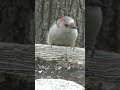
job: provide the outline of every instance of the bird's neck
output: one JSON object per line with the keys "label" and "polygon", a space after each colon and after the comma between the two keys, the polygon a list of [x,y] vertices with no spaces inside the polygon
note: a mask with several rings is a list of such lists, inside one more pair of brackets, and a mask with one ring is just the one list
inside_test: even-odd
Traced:
{"label": "bird's neck", "polygon": [[58,21],[57,25],[59,28],[60,23],[63,21],[64,17],[64,16]]}

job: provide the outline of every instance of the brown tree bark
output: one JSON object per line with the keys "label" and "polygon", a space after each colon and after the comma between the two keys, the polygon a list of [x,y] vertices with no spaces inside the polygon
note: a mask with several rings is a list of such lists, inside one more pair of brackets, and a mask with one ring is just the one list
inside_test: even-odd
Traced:
{"label": "brown tree bark", "polygon": [[[36,36],[35,41],[36,43],[40,43],[45,44],[46,42],[47,34],[49,30],[49,29],[54,22],[63,16],[67,16],[68,15],[73,18],[74,18],[74,19],[79,27],[80,27],[79,36],[76,43],[76,46],[83,47],[84,47],[85,38],[84,34],[83,34],[85,30],[84,27],[86,25],[82,25],[84,24],[84,9],[85,11],[84,4],[85,6],[84,1],[80,0],[81,1],[77,0],[53,0],[55,1],[51,0],[47,1],[48,0],[44,0],[44,4],[43,4],[42,0],[36,0],[35,15],[36,15],[35,18],[35,25],[36,23],[35,27],[36,27],[35,29],[36,33],[35,38]],[[44,5],[44,7],[42,6]]]}

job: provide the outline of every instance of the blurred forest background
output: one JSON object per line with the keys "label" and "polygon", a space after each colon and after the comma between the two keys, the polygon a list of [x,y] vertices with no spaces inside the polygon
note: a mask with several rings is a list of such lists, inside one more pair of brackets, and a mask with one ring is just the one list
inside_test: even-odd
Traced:
{"label": "blurred forest background", "polygon": [[35,43],[40,43],[45,44],[46,42],[47,34],[49,30],[49,29],[54,22],[59,19],[63,16],[69,16],[73,18],[76,22],[76,24],[80,27],[79,34],[76,44],[76,46],[83,47],[84,47],[85,39],[85,17],[84,19],[85,4],[84,0],[36,0],[35,3],[35,28],[36,32],[35,37]]}
{"label": "blurred forest background", "polygon": [[[37,1],[31,0],[0,0],[0,42],[5,42],[24,43],[34,43],[34,36],[35,38],[35,43],[46,43],[46,41],[47,33],[49,29],[53,22],[60,18],[64,15],[68,15],[75,19],[75,22],[76,20],[78,26],[80,26],[79,35],[77,42],[77,46],[84,47],[85,38],[84,34],[85,32],[84,28],[85,26],[84,21],[85,23],[84,14],[84,0],[35,0]],[[100,31],[98,35],[95,47],[98,49],[110,50],[111,51],[120,52],[120,0],[101,0],[106,6],[106,8],[102,8],[103,12],[103,23]],[[35,4],[35,31],[34,30],[34,2]],[[36,34],[34,33],[35,32],[36,32]]]}
{"label": "blurred forest background", "polygon": [[0,0],[0,42],[5,42],[16,43],[29,44],[34,43],[34,10],[35,8],[34,9],[35,4],[34,6],[35,1],[33,0]]}
{"label": "blurred forest background", "polygon": [[103,14],[103,21],[102,26],[97,38],[97,41],[96,45],[95,45],[97,49],[101,49],[111,51],[120,52],[120,0],[101,0],[106,6],[106,8],[102,8]]}

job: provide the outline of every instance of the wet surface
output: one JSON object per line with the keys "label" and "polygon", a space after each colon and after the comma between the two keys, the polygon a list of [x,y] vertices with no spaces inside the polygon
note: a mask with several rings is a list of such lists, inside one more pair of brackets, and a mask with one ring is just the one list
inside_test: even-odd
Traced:
{"label": "wet surface", "polygon": [[89,54],[85,56],[87,57],[84,58],[86,58],[85,60],[86,69],[85,71],[86,75],[85,79],[86,77],[86,90],[120,90],[120,79],[119,81],[120,77],[120,55],[119,53],[104,51],[100,50],[96,50],[96,52],[93,58],[91,58]]}
{"label": "wet surface", "polygon": [[80,65],[71,63],[66,61],[56,61],[52,60],[54,61],[49,61],[43,60],[37,57],[36,60],[35,69],[36,67],[35,74],[35,78],[38,79],[42,78],[43,79],[48,79],[52,78],[57,79],[61,79],[70,80],[75,82],[84,86],[85,80],[84,81],[85,77],[84,72],[85,69],[84,65]]}

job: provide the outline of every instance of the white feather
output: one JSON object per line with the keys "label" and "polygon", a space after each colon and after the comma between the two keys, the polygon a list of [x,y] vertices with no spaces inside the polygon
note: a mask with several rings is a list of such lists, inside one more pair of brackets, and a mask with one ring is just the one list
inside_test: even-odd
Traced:
{"label": "white feather", "polygon": [[[69,27],[65,27],[64,24],[64,22],[61,22],[58,28],[57,22],[56,24],[53,24],[53,27],[52,25],[49,31],[48,36],[47,43],[51,45],[52,44],[66,46],[74,46],[75,44],[76,38],[77,40],[78,33],[77,29],[73,29]],[[74,21],[72,18],[71,21]]]}

